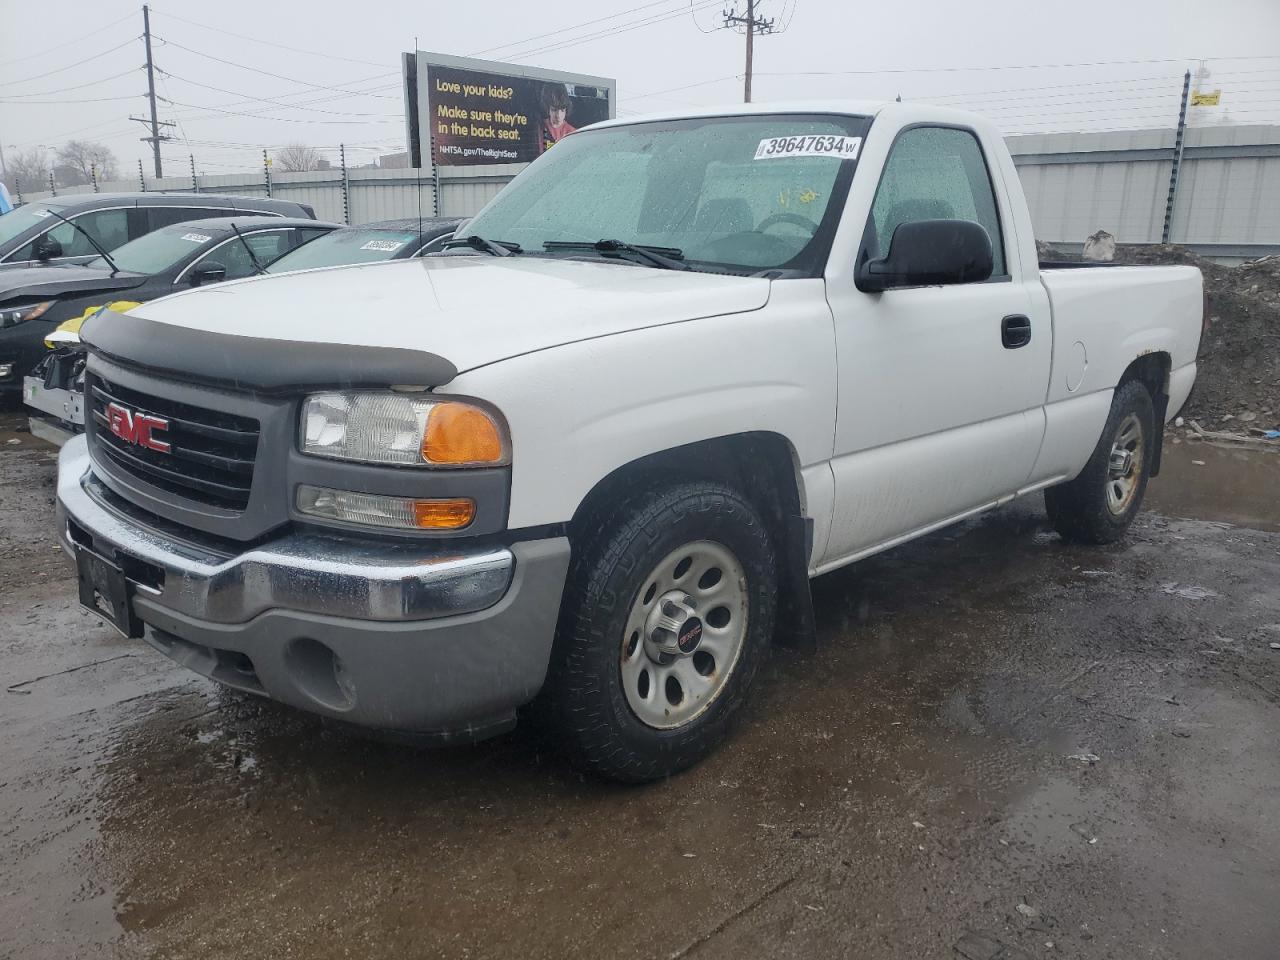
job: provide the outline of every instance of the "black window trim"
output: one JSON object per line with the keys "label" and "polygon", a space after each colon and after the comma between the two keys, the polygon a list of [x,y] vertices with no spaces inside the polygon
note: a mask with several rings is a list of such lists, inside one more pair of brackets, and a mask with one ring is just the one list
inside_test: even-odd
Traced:
{"label": "black window trim", "polygon": [[[865,258],[869,258],[869,234],[874,211],[874,205],[894,151],[899,141],[906,133],[921,128],[954,130],[968,134],[973,138],[982,160],[993,201],[993,207],[1000,236],[1004,273],[993,275],[978,283],[1013,283],[1010,268],[1006,228],[1000,208],[999,195],[992,179],[991,164],[983,145],[982,139],[974,128],[964,124],[933,121],[918,121],[904,126],[897,131],[889,148],[874,192],[855,261],[855,271]],[[895,287],[892,289],[920,289],[920,287]],[[966,283],[951,286],[970,285]]]}

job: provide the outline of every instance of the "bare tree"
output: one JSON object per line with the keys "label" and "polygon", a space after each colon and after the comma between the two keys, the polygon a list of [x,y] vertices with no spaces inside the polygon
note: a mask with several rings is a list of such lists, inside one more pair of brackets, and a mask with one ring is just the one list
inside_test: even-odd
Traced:
{"label": "bare tree", "polygon": [[315,147],[295,143],[283,147],[276,152],[273,165],[283,172],[290,172],[309,171],[321,169],[321,155]]}
{"label": "bare tree", "polygon": [[47,159],[47,152],[45,147],[32,147],[6,157],[6,182],[11,192],[31,193],[47,189],[50,168]]}
{"label": "bare tree", "polygon": [[56,152],[57,163],[55,169],[60,183],[70,186],[90,183],[95,172],[99,181],[116,179],[118,172],[118,165],[115,157],[106,146],[89,141],[71,140]]}

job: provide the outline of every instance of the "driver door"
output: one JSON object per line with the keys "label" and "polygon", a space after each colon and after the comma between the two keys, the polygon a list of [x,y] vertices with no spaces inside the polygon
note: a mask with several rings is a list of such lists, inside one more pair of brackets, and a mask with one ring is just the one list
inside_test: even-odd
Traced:
{"label": "driver door", "polygon": [[[838,364],[838,408],[833,463],[835,508],[824,564],[834,566],[942,524],[1018,491],[1030,474],[1043,432],[1043,406],[1049,375],[1051,336],[1047,305],[1027,287],[1039,281],[1034,272],[1024,283],[1004,190],[997,192],[977,133],[957,127],[910,126],[900,132],[889,151],[865,227],[858,259],[883,257],[898,224],[917,220],[961,219],[979,222],[993,241],[994,274],[987,281],[862,292],[855,287],[853,263],[829,265],[827,291],[834,318]],[[1030,318],[1031,341],[1010,347],[1001,332],[1007,317]]]}

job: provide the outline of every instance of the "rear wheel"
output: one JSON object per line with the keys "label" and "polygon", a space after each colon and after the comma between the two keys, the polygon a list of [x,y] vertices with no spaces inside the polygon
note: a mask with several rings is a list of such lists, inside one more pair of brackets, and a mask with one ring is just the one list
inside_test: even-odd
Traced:
{"label": "rear wheel", "polygon": [[1082,472],[1073,480],[1045,491],[1046,508],[1052,524],[1063,538],[1070,541],[1100,544],[1115,542],[1126,532],[1140,508],[1149,477],[1156,434],[1152,399],[1145,385],[1137,381],[1128,381],[1116,390],[1109,416],[1098,445]]}
{"label": "rear wheel", "polygon": [[734,489],[712,482],[691,482],[637,495],[596,518],[576,544],[542,706],[559,745],[577,765],[614,780],[642,782],[673,774],[696,763],[722,740],[767,650],[773,630],[776,586],[775,556],[764,522],[752,504]]}

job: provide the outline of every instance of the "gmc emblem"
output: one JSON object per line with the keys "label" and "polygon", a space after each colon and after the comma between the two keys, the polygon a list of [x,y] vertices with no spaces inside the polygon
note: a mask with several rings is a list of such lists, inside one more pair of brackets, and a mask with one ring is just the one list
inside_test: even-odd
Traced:
{"label": "gmc emblem", "polygon": [[154,437],[157,432],[168,430],[169,423],[166,419],[131,410],[111,401],[106,407],[106,424],[111,433],[128,443],[137,445],[156,452],[168,454],[171,450],[171,443]]}

